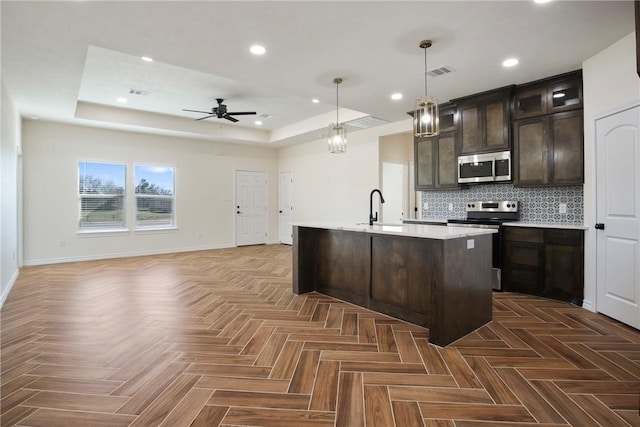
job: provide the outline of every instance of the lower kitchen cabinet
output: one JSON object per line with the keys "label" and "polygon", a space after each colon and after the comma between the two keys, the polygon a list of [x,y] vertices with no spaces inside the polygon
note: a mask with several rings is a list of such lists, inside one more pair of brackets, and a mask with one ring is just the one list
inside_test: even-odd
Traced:
{"label": "lower kitchen cabinet", "polygon": [[582,305],[584,284],[584,267],[583,263],[584,249],[584,230],[545,228],[507,227],[503,231],[504,245],[502,277],[503,290],[508,291],[543,296]]}

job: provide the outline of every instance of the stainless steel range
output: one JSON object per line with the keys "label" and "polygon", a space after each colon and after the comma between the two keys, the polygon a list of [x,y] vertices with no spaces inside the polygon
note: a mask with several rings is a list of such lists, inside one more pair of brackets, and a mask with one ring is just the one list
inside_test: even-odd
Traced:
{"label": "stainless steel range", "polygon": [[519,203],[516,201],[473,201],[467,203],[466,209],[467,215],[466,219],[448,219],[447,226],[471,227],[482,228],[492,228],[499,231],[493,234],[493,247],[492,264],[494,273],[493,290],[501,290],[502,246],[502,224],[506,222],[515,221],[519,220]]}

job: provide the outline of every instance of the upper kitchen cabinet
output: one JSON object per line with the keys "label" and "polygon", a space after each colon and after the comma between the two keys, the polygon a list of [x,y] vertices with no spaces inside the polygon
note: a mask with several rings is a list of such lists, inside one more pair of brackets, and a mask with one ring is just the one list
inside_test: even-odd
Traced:
{"label": "upper kitchen cabinet", "polygon": [[515,120],[583,108],[582,87],[582,70],[576,71],[533,82],[518,86],[515,91],[513,109],[513,117]]}
{"label": "upper kitchen cabinet", "polygon": [[510,149],[510,101],[514,85],[501,88],[450,101],[458,105],[460,139],[461,139],[461,154],[473,154],[485,152],[500,151]]}
{"label": "upper kitchen cabinet", "polygon": [[534,186],[579,185],[584,183],[583,124],[583,110],[576,110],[514,121],[514,185],[521,187]]}
{"label": "upper kitchen cabinet", "polygon": [[522,85],[516,88],[514,99],[513,143],[514,169],[514,185],[521,187],[534,186],[579,185],[584,183],[584,137],[582,87],[582,72],[581,70]]}
{"label": "upper kitchen cabinet", "polygon": [[460,188],[457,182],[457,157],[459,153],[459,141],[457,129],[457,110],[455,105],[449,104],[439,105],[439,113],[440,135],[433,137],[414,138],[414,151],[416,168],[415,183],[415,190],[420,191],[454,189]]}

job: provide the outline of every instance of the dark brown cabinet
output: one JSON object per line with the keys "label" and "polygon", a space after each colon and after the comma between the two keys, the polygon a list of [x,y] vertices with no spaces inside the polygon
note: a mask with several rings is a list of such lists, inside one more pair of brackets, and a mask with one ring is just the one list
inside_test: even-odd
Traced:
{"label": "dark brown cabinet", "polygon": [[518,86],[515,91],[513,106],[513,143],[514,185],[519,187],[534,186],[579,185],[584,183],[584,140],[582,88],[582,75],[581,70]]}
{"label": "dark brown cabinet", "polygon": [[502,278],[503,289],[507,291],[538,295],[570,302],[582,306],[584,281],[583,268],[584,244],[584,230],[544,228],[504,227],[504,245]]}
{"label": "dark brown cabinet", "polygon": [[579,185],[584,182],[584,161],[583,110],[576,110],[566,112],[547,115],[514,121],[514,185],[522,187],[530,186]]}
{"label": "dark brown cabinet", "polygon": [[543,115],[583,108],[582,85],[582,75],[581,71],[575,71],[550,78],[525,84],[517,87],[514,94],[513,117],[516,120]]}
{"label": "dark brown cabinet", "polygon": [[457,157],[459,153],[459,140],[456,128],[456,110],[455,106],[444,107],[440,106],[440,134],[435,137],[414,139],[414,156],[416,162],[415,189],[419,191],[453,189],[459,188],[457,181]]}
{"label": "dark brown cabinet", "polygon": [[455,99],[450,101],[458,105],[459,123],[458,128],[461,135],[461,154],[470,154],[506,150],[510,149],[510,102],[513,86],[508,86],[502,88],[462,98]]}

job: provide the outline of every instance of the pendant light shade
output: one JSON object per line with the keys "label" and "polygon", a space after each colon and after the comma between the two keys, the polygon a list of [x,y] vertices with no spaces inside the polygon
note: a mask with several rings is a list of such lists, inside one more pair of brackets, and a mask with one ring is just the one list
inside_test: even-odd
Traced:
{"label": "pendant light shade", "polygon": [[413,117],[414,136],[419,137],[430,137],[439,135],[439,111],[437,99],[433,96],[428,96],[427,91],[427,56],[426,49],[432,46],[431,40],[422,40],[419,45],[424,51],[424,97],[416,99]]}
{"label": "pendant light shade", "polygon": [[347,134],[345,125],[339,122],[338,111],[338,90],[339,84],[343,82],[342,78],[335,78],[333,82],[336,86],[336,122],[329,125],[328,149],[330,153],[345,153],[347,146]]}

